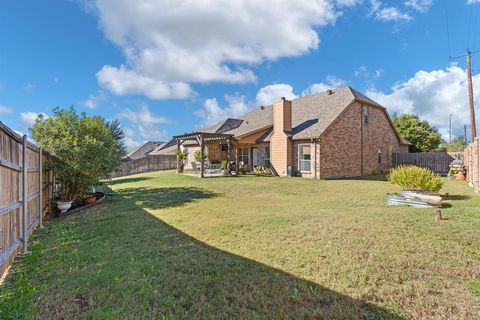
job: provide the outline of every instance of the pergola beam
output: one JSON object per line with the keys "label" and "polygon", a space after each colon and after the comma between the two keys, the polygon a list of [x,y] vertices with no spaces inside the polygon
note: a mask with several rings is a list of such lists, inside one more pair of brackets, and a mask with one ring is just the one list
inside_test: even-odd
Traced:
{"label": "pergola beam", "polygon": [[[228,147],[228,154],[227,152],[228,162],[227,170],[230,174],[231,170],[230,163],[231,155],[231,151],[233,135],[231,134],[214,133],[200,132],[194,132],[186,134],[172,137],[177,141],[177,151],[180,150],[180,145],[188,141],[194,142],[200,146],[201,158],[200,175],[203,179],[204,176],[205,168],[204,169],[205,163],[204,159],[205,151],[205,145],[214,142],[226,142]],[[179,169],[179,164],[177,159],[177,173]]]}

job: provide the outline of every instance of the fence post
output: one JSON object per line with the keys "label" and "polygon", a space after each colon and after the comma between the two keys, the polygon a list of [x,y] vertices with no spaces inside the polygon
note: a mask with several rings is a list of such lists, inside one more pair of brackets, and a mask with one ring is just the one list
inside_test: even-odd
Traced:
{"label": "fence post", "polygon": [[27,167],[27,149],[26,151],[27,143],[27,136],[25,135],[23,136],[22,151],[22,250],[25,255],[27,252],[27,237],[28,239],[27,230],[28,226],[27,225],[27,176],[28,172]]}
{"label": "fence post", "polygon": [[43,228],[43,162],[43,152],[42,148],[39,148],[39,193],[38,197],[39,201],[38,200],[39,208],[39,224],[40,228]]}

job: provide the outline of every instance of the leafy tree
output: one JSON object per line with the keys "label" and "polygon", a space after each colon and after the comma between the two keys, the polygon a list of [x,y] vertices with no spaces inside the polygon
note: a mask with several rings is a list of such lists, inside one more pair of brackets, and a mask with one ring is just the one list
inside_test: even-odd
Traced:
{"label": "leafy tree", "polygon": [[118,120],[119,119],[116,119],[112,121],[107,121],[106,124],[107,127],[110,131],[117,141],[118,147],[120,152],[121,152],[125,155],[127,150],[125,145],[124,142],[125,135]]}
{"label": "leafy tree", "polygon": [[33,137],[43,149],[54,155],[48,165],[54,172],[56,180],[60,184],[59,197],[63,200],[73,201],[79,200],[89,189],[101,179],[108,178],[112,172],[119,166],[124,153],[122,143],[117,139],[121,133],[117,130],[117,137],[112,132],[104,119],[98,116],[88,117],[84,114],[78,115],[73,107],[67,110],[58,108],[53,109],[53,118],[44,118],[41,114],[36,120],[31,132]]}
{"label": "leafy tree", "polygon": [[393,119],[396,128],[402,137],[412,143],[411,150],[413,152],[423,152],[432,151],[438,148],[443,141],[440,134],[436,128],[431,126],[427,121],[421,121],[417,115],[409,114],[404,114]]}
{"label": "leafy tree", "polygon": [[460,137],[454,138],[451,142],[451,143],[446,145],[446,151],[451,152],[462,152],[465,148],[465,138],[462,136],[458,136]]}

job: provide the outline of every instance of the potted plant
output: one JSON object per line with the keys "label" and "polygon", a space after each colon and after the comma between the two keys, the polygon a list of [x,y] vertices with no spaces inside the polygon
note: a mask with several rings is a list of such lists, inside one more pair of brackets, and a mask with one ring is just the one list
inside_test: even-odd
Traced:
{"label": "potted plant", "polygon": [[208,158],[208,153],[205,151],[203,155],[203,159],[202,160],[201,152],[200,150],[196,150],[194,154],[194,157],[195,161],[196,161],[201,164]]}
{"label": "potted plant", "polygon": [[96,196],[93,194],[87,194],[83,199],[83,201],[85,205],[92,204],[96,202]]}
{"label": "potted plant", "polygon": [[228,175],[229,174],[228,167],[228,160],[222,160],[221,163],[221,169],[224,175]]}
{"label": "potted plant", "polygon": [[179,166],[178,171],[178,173],[183,173],[184,171],[185,161],[188,157],[188,154],[185,152],[181,150],[178,150],[176,153],[177,158]]}
{"label": "potted plant", "polygon": [[242,165],[240,168],[240,173],[243,175],[247,174],[248,170],[248,167],[246,165]]}

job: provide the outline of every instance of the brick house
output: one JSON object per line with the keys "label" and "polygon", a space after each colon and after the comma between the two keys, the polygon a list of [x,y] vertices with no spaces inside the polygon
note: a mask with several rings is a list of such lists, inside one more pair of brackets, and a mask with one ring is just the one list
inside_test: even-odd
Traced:
{"label": "brick house", "polygon": [[235,160],[237,169],[241,165],[246,165],[251,171],[257,166],[269,167],[276,176],[295,175],[316,178],[329,178],[352,177],[384,172],[390,168],[393,153],[407,153],[409,143],[399,136],[385,108],[349,86],[309,96],[301,97],[290,101],[283,98],[269,106],[262,106],[238,119],[226,119],[210,128],[175,137],[168,145],[177,144],[177,148],[183,148],[188,152],[187,168],[192,163],[195,150],[203,149],[208,152],[208,161],[217,163],[226,159]]}

